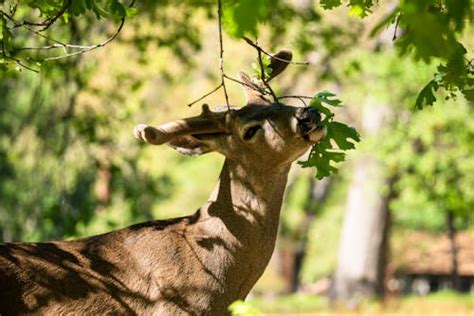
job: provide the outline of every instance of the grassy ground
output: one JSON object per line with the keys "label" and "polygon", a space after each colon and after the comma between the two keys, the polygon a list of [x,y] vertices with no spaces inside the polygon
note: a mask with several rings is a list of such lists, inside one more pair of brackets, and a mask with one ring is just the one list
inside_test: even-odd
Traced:
{"label": "grassy ground", "polygon": [[470,294],[461,294],[445,291],[422,297],[416,296],[410,296],[388,299],[384,302],[374,302],[370,301],[362,303],[356,310],[350,310],[340,307],[330,308],[326,299],[322,297],[307,296],[299,294],[272,298],[255,297],[247,301],[254,310],[259,312],[251,313],[242,313],[249,315],[314,315],[365,315],[369,316],[388,315],[418,315],[423,316],[427,315],[466,316],[474,316],[474,295]]}

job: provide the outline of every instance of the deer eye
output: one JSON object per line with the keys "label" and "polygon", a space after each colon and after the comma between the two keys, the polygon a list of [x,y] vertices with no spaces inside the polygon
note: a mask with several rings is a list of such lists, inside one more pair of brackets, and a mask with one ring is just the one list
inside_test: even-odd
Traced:
{"label": "deer eye", "polygon": [[249,127],[245,132],[243,138],[246,141],[250,140],[258,131],[258,130],[262,128],[260,125],[254,125],[256,126]]}

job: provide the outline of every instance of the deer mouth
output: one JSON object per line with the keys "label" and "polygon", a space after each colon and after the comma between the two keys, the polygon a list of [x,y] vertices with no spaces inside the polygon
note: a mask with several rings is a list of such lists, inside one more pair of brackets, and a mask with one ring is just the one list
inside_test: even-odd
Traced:
{"label": "deer mouth", "polygon": [[316,109],[312,108],[305,108],[301,114],[296,118],[298,122],[298,126],[303,139],[311,143],[317,143],[321,141],[324,137],[326,133],[326,128],[320,125],[321,119],[321,115]]}
{"label": "deer mouth", "polygon": [[308,132],[307,131],[304,135],[303,133],[303,139],[304,139],[312,144],[320,143],[322,141],[326,134],[327,130],[325,126],[319,126],[321,125],[317,126],[316,126]]}

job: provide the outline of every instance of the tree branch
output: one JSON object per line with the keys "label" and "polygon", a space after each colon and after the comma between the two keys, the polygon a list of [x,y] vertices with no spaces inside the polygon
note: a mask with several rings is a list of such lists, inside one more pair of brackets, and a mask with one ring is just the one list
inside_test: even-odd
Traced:
{"label": "tree branch", "polygon": [[[61,10],[55,15],[40,22],[33,22],[25,20],[26,21],[19,22],[14,19],[14,10],[11,15],[0,9],[0,13],[13,23],[13,28],[24,27],[32,33],[47,40],[56,43],[52,45],[36,47],[26,47],[14,48],[18,51],[33,50],[49,50],[61,48],[65,50],[65,54],[37,60],[35,60],[40,62],[56,60],[74,56],[88,52],[104,46],[106,45],[115,39],[121,31],[125,23],[126,16],[123,16],[117,29],[109,38],[95,45],[85,45],[67,44],[40,33],[46,30],[52,25],[64,14],[71,4],[73,0],[66,0]],[[2,48],[2,53],[6,59],[14,60],[18,64],[27,69],[39,72],[25,65],[18,59],[11,56],[6,56]],[[132,0],[128,7],[133,7],[135,0]],[[36,30],[32,27],[44,26],[40,30]],[[78,51],[68,52],[67,49],[78,49]]]}
{"label": "tree branch", "polygon": [[78,48],[81,50],[74,52],[70,53],[66,53],[66,54],[47,58],[43,59],[43,61],[47,61],[56,60],[73,56],[85,53],[96,49],[102,47],[106,45],[115,39],[121,31],[125,23],[125,17],[123,17],[120,22],[119,26],[114,34],[106,40],[98,44],[93,45],[89,46],[73,45],[62,45],[63,48]]}
{"label": "tree branch", "polygon": [[271,87],[267,82],[265,76],[265,71],[262,58],[262,53],[261,49],[257,49],[258,53],[258,60],[260,67],[261,75],[261,79],[264,85],[268,90],[277,104],[278,100],[274,92]]}
{"label": "tree branch", "polygon": [[221,85],[223,89],[225,97],[226,104],[229,110],[230,110],[229,100],[225,83],[224,62],[223,54],[224,52],[223,48],[222,29],[222,2],[221,0],[217,0],[218,10],[218,29],[219,33],[220,55],[220,65],[221,81]]}
{"label": "tree branch", "polygon": [[49,17],[42,21],[38,22],[34,22],[26,20],[19,22],[15,20],[13,16],[16,11],[16,7],[15,10],[11,10],[12,14],[10,15],[5,12],[2,9],[1,13],[11,20],[14,24],[13,28],[16,28],[26,26],[43,27],[38,31],[44,31],[46,30],[56,22],[65,12],[68,9],[72,2],[72,0],[66,0],[63,7],[58,11],[56,15]]}
{"label": "tree branch", "polygon": [[285,62],[291,64],[297,65],[301,65],[308,66],[310,63],[308,61],[300,62],[295,62],[290,60],[286,60],[273,55],[267,52],[261,47],[259,45],[248,38],[244,36],[242,38],[251,46],[266,55],[277,60]]}
{"label": "tree branch", "polygon": [[222,81],[218,86],[209,92],[205,94],[199,98],[192,102],[186,105],[189,107],[190,107],[196,103],[202,100],[208,96],[219,90],[222,86]]}

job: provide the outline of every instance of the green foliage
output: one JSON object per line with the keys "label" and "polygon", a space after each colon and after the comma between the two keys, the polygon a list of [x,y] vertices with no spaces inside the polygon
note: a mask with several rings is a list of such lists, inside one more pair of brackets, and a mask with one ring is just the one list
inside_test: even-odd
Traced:
{"label": "green foliage", "polygon": [[[263,71],[265,80],[266,80],[270,77],[272,70],[269,66],[270,66],[270,58],[266,55],[262,55],[261,58],[261,64],[263,68]],[[254,77],[260,80],[262,79],[262,69],[260,65],[260,63],[257,59],[257,62],[251,64],[253,77]]]}
{"label": "green foliage", "polygon": [[228,308],[231,313],[232,316],[262,316],[263,314],[250,304],[246,302],[239,300],[234,302],[228,307]]}
{"label": "green foliage", "polygon": [[300,277],[303,283],[311,284],[316,282],[335,273],[337,265],[338,249],[344,213],[352,169],[346,165],[338,174],[330,179],[331,183],[327,197],[322,204],[318,204],[319,209],[309,228],[308,237],[308,243],[302,269],[300,273]]}
{"label": "green foliage", "polygon": [[433,316],[442,314],[471,316],[474,305],[471,293],[461,293],[447,290],[443,290],[423,296],[414,295],[392,298],[388,301],[365,300],[360,304],[356,310],[339,306],[335,307],[329,304],[325,297],[311,294],[295,294],[283,295],[275,297],[256,296],[248,300],[256,306],[266,315],[317,315],[338,316],[343,315],[347,316],[366,315],[394,316],[417,315],[426,315]]}
{"label": "green foliage", "polygon": [[[59,52],[66,57],[70,54],[79,52],[83,50],[87,51],[88,45],[82,46],[77,42],[68,42],[72,40],[77,41],[77,36],[68,39],[63,38],[69,27],[79,33],[77,28],[79,24],[97,23],[97,20],[106,19],[118,21],[136,15],[136,9],[131,7],[118,0],[42,0],[40,1],[8,1],[0,4],[0,25],[1,33],[0,37],[1,49],[0,61],[2,64],[3,72],[15,66],[18,70],[25,69],[37,71],[41,70],[42,62],[48,60],[49,57],[57,57]],[[82,30],[86,32],[88,25]]]}
{"label": "green foliage", "polygon": [[255,297],[249,300],[250,303],[267,315],[272,315],[277,314],[281,315],[302,314],[311,313],[315,311],[327,308],[327,301],[325,297],[313,295],[307,295],[298,293],[296,294],[284,295],[271,298],[265,297]]}
{"label": "green foliage", "polygon": [[251,35],[256,36],[257,32],[258,24],[267,20],[269,12],[269,8],[275,4],[276,0],[258,0],[260,1],[248,0],[239,1],[231,0],[225,0],[223,4],[223,21],[226,32],[233,37],[240,37],[244,35]]}
{"label": "green foliage", "polygon": [[[378,23],[372,31],[373,37],[386,27],[395,25],[395,32],[400,29],[402,34],[395,34],[397,47],[401,56],[410,54],[414,59],[420,59],[428,63],[441,60],[435,78],[429,82],[419,94],[416,100],[416,107],[421,108],[425,105],[432,105],[436,100],[435,92],[441,87],[445,88],[449,93],[448,97],[455,97],[458,92],[462,93],[467,100],[474,100],[474,68],[462,39],[462,35],[468,21],[472,16],[472,1],[468,0],[422,0],[418,1],[404,0],[398,2],[397,6]],[[375,2],[370,0],[351,0],[345,1],[350,8],[350,14],[363,17],[370,13]],[[326,9],[332,9],[341,5],[344,1],[336,0],[321,0],[322,7]]]}
{"label": "green foliage", "polygon": [[8,62],[8,57],[10,56],[13,49],[12,41],[12,37],[13,37],[11,32],[7,25],[7,22],[4,16],[2,16],[4,15],[0,16],[0,37],[2,54],[0,57],[0,69],[5,70],[6,66]]}
{"label": "green foliage", "polygon": [[[365,17],[372,12],[371,9],[375,1],[371,0],[348,0],[350,1],[345,1],[350,9],[349,10],[350,14],[354,16]],[[323,8],[327,10],[330,10],[340,6],[343,2],[340,0],[320,0],[320,3]]]}
{"label": "green foliage", "polygon": [[425,110],[413,116],[409,122],[402,124],[398,124],[384,136],[380,148],[383,159],[389,166],[392,171],[401,175],[397,181],[396,188],[399,194],[392,204],[396,220],[403,226],[414,228],[426,228],[434,230],[442,230],[445,226],[446,211],[454,212],[458,216],[457,227],[465,227],[474,207],[474,160],[472,156],[472,150],[474,146],[474,123],[472,107],[461,102],[457,103]]}
{"label": "green foliage", "polygon": [[360,137],[358,133],[355,129],[344,124],[333,120],[334,115],[327,106],[342,107],[341,101],[333,98],[336,95],[327,91],[323,91],[314,96],[310,103],[310,107],[314,107],[325,116],[320,125],[325,127],[327,131],[326,137],[320,143],[313,146],[307,160],[298,163],[304,167],[314,167],[317,169],[316,178],[321,179],[337,171],[337,169],[334,164],[339,162],[344,161],[346,155],[345,151],[355,148],[355,143],[360,141]]}

